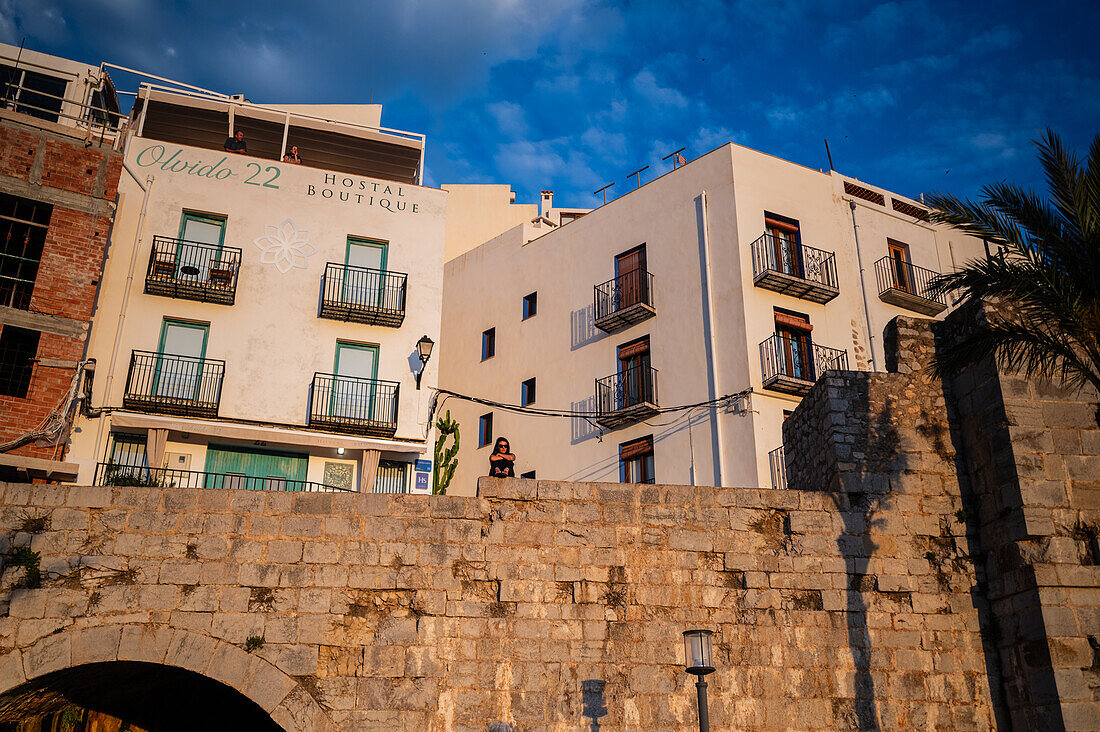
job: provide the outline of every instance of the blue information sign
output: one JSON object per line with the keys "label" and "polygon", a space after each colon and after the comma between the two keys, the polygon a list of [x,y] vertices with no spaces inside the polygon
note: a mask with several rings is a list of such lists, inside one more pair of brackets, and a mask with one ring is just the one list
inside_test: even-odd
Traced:
{"label": "blue information sign", "polygon": [[415,463],[415,471],[417,472],[430,473],[432,469],[432,462],[429,460],[418,459]]}
{"label": "blue information sign", "polygon": [[428,481],[429,477],[428,473],[419,472],[415,474],[416,484],[416,488],[419,490],[429,490],[429,485]]}

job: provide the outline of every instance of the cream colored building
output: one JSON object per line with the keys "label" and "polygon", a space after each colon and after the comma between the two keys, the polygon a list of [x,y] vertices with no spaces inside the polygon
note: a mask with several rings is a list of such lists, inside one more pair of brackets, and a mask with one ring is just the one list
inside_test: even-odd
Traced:
{"label": "cream colored building", "polygon": [[[426,414],[439,356],[422,367],[417,341],[439,337],[446,193],[422,186],[423,135],[382,128],[380,106],[265,106],[180,85],[142,83],[131,118],[117,209],[90,338],[89,356],[96,360],[83,412],[72,433],[70,458],[80,464],[79,482],[126,479],[185,486],[403,491],[427,488],[431,455]],[[224,151],[227,138],[242,130],[248,153]],[[282,162],[296,145],[302,163]],[[416,375],[423,368],[423,389],[418,389]]]}
{"label": "cream colored building", "polygon": [[[886,322],[897,314],[941,315],[949,305],[926,292],[927,279],[986,253],[982,242],[925,222],[920,203],[833,172],[814,170],[729,143],[582,216],[529,218],[485,243],[451,257],[445,266],[440,383],[445,390],[521,407],[522,411],[447,397],[439,405],[459,420],[463,444],[451,493],[467,493],[487,468],[494,439],[507,437],[516,456],[516,474],[547,479],[713,485],[782,485],[781,422],[823,371],[833,368],[884,370],[881,336]],[[574,416],[541,416],[535,410],[571,412]],[[506,221],[498,205],[493,220]]]}

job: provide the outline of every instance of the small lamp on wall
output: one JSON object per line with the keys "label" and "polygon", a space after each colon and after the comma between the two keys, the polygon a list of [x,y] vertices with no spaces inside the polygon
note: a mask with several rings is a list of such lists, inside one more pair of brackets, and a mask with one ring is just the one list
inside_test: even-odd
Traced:
{"label": "small lamp on wall", "polygon": [[685,670],[689,673],[697,676],[697,691],[699,726],[700,732],[709,732],[709,715],[707,701],[705,676],[715,671],[711,649],[711,641],[712,631],[701,629],[684,631],[683,635],[685,646]]}
{"label": "small lamp on wall", "polygon": [[419,358],[421,362],[421,368],[416,374],[416,389],[420,390],[422,374],[431,355],[434,343],[426,334],[417,343],[417,350]]}

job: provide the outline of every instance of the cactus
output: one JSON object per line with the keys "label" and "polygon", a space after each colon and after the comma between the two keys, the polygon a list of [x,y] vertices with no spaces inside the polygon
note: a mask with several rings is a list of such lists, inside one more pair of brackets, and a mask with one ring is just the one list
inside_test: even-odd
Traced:
{"label": "cactus", "polygon": [[[434,447],[434,454],[436,465],[436,469],[434,474],[433,495],[445,495],[458,463],[457,457],[460,441],[459,424],[452,419],[448,409],[445,416],[438,419],[436,424],[439,434]],[[453,444],[448,448],[444,449],[444,445],[448,435],[453,435]]]}

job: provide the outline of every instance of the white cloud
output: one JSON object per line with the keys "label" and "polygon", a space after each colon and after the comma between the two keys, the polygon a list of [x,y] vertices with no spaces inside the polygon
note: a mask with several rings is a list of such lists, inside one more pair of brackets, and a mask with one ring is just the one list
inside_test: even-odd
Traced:
{"label": "white cloud", "polygon": [[972,37],[963,45],[962,52],[968,54],[979,55],[1007,49],[1013,47],[1019,42],[1021,35],[1019,31],[1006,25],[999,25],[989,30]]}
{"label": "white cloud", "polygon": [[647,69],[643,69],[632,79],[632,87],[636,92],[654,106],[660,107],[685,108],[688,104],[688,100],[684,95],[674,88],[661,86],[653,73]]}
{"label": "white cloud", "polygon": [[751,136],[744,130],[735,131],[723,126],[713,128],[704,126],[699,128],[690,143],[689,150],[697,155],[701,155],[714,149],[728,142],[735,142],[739,144],[746,144]]}
{"label": "white cloud", "polygon": [[518,139],[523,137],[527,134],[529,129],[524,108],[517,104],[505,101],[500,101],[488,105],[487,110],[494,119],[500,132],[509,137]]}

